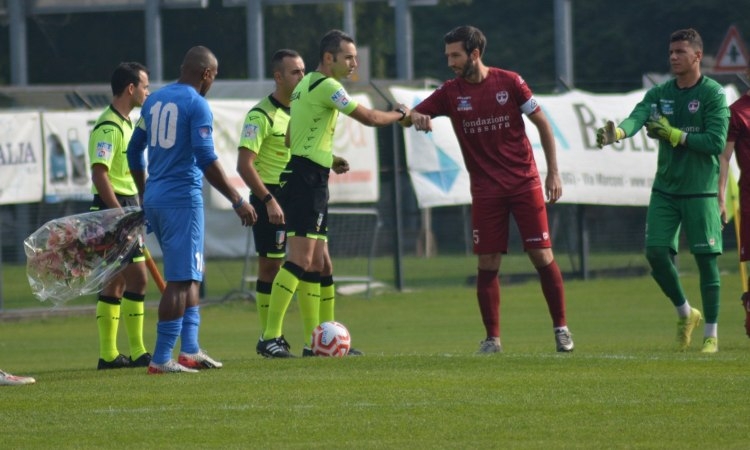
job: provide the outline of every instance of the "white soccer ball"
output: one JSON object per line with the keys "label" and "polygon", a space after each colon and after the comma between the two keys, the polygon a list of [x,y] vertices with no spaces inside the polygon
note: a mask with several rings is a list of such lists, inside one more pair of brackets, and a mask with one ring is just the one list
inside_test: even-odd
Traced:
{"label": "white soccer ball", "polygon": [[339,357],[346,356],[351,346],[351,337],[349,331],[343,324],[333,321],[323,322],[314,329],[312,337],[312,350],[315,355],[320,356],[328,356]]}

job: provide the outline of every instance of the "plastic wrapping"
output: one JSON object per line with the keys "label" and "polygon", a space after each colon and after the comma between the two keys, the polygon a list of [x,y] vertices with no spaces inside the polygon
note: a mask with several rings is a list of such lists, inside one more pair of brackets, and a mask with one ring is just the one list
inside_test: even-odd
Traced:
{"label": "plastic wrapping", "polygon": [[25,239],[24,246],[27,259],[27,275],[32,292],[41,301],[50,301],[56,304],[60,304],[80,296],[98,292],[108,280],[127,266],[123,263],[137,245],[141,245],[142,237],[145,231],[145,217],[140,207],[128,207],[121,209],[110,209],[68,216],[49,221]]}

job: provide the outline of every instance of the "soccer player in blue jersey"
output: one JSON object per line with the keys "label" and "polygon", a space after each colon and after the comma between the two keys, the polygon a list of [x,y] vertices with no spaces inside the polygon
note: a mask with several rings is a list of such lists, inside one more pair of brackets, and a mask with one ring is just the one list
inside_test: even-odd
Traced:
{"label": "soccer player in blue jersey", "polygon": [[[133,177],[143,198],[144,212],[164,254],[164,274],[167,284],[159,305],[156,344],[147,373],[195,372],[202,368],[221,368],[222,364],[207,355],[198,345],[198,332],[200,323],[199,300],[199,285],[203,278],[204,266],[204,216],[202,194],[202,180],[205,175],[208,182],[230,201],[243,226],[252,226],[257,218],[254,208],[231,186],[215,153],[212,134],[213,115],[204,96],[209,90],[218,72],[218,60],[207,47],[197,46],[190,49],[184,57],[178,82],[165,86],[150,96],[142,107],[141,115],[128,147],[128,159]],[[177,362],[171,356],[179,336],[181,343],[181,350]],[[145,175],[146,166],[143,153],[148,146],[148,180]]]}

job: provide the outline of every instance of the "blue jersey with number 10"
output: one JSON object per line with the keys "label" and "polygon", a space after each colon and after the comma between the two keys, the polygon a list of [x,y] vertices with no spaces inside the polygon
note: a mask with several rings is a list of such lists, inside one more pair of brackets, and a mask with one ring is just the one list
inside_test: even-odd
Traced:
{"label": "blue jersey with number 10", "polygon": [[212,125],[213,117],[207,102],[193,87],[185,84],[176,83],[164,87],[149,96],[141,109],[141,115],[128,148],[128,158],[132,170],[144,169],[143,158],[144,147],[148,148],[148,174],[144,198],[144,207],[172,207],[203,206],[202,189],[203,169],[217,159],[214,149],[212,134]]}

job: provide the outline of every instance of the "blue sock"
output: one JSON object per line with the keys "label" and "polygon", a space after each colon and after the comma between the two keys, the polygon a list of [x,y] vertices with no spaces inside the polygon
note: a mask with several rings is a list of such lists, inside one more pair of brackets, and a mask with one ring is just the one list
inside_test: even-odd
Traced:
{"label": "blue sock", "polygon": [[155,349],[152,359],[155,364],[163,364],[172,359],[172,352],[180,335],[183,319],[176,319],[169,321],[159,321],[157,324],[157,333]]}
{"label": "blue sock", "polygon": [[183,318],[181,336],[181,352],[193,354],[199,352],[200,349],[198,341],[198,332],[200,324],[200,311],[199,306],[195,306],[186,308]]}

